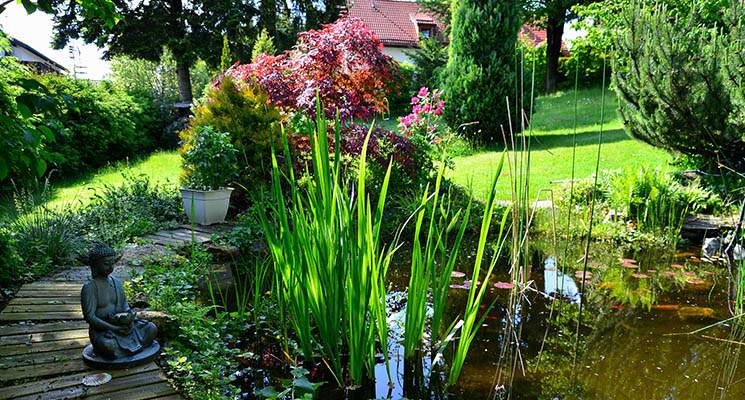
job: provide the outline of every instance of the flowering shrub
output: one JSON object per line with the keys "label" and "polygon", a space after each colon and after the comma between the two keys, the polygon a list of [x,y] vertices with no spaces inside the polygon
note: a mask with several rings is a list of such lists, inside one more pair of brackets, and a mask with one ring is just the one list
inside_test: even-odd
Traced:
{"label": "flowering shrub", "polygon": [[[393,183],[390,188],[408,188],[412,184],[418,184],[428,175],[431,168],[431,159],[422,156],[419,148],[408,138],[376,126],[370,133],[367,152],[368,167],[371,171],[370,176],[372,180],[371,185],[375,186],[382,182],[390,160],[393,160],[391,179]],[[340,152],[342,157],[341,162],[344,170],[348,173],[354,171],[355,163],[361,153],[365,138],[369,131],[369,127],[357,124],[342,127],[340,132],[341,140]],[[310,138],[305,135],[288,135],[288,141],[295,171],[306,171],[306,167],[310,168]],[[329,150],[333,155],[335,144],[333,134],[328,134]]]}
{"label": "flowering shrub", "polygon": [[255,80],[268,95],[272,104],[292,111],[299,110],[309,113],[315,112],[316,92],[320,96],[327,118],[333,118],[338,110],[343,121],[353,118],[368,119],[375,114],[386,111],[386,85],[393,77],[396,67],[391,58],[382,52],[383,46],[378,37],[357,18],[342,18],[332,24],[324,25],[322,29],[304,32],[299,35],[298,44],[291,50],[277,56],[261,55],[252,64],[236,65],[227,70],[225,74],[245,82]]}
{"label": "flowering shrub", "polygon": [[445,133],[442,122],[442,114],[445,103],[440,97],[440,92],[436,90],[431,93],[427,87],[421,87],[417,95],[411,98],[412,109],[411,113],[399,119],[399,127],[402,134],[408,137],[422,138],[429,143],[434,144],[439,144]]}

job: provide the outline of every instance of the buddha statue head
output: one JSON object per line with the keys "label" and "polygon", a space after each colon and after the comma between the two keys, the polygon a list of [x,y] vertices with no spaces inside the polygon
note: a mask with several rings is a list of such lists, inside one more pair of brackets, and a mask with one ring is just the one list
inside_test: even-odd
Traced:
{"label": "buddha statue head", "polygon": [[114,265],[119,258],[115,250],[111,246],[96,241],[91,248],[87,257],[87,263],[91,269],[91,273],[94,278],[104,278],[113,272]]}

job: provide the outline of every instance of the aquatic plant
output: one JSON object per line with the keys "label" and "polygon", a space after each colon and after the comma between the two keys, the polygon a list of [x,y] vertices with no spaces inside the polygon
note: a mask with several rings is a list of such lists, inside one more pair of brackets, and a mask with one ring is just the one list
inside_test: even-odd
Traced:
{"label": "aquatic plant", "polygon": [[[426,323],[428,294],[431,288],[433,311],[431,323],[432,344],[434,345],[441,328],[451,276],[460,248],[464,234],[469,222],[471,205],[470,200],[464,212],[461,208],[453,213],[449,196],[446,201],[441,201],[441,184],[445,167],[443,162],[437,176],[433,192],[429,195],[429,184],[424,190],[418,212],[413,213],[416,217],[411,258],[411,267],[406,306],[404,346],[406,357],[412,357],[421,346]],[[450,234],[461,221],[452,245],[450,246]],[[422,228],[426,221],[427,225],[426,236],[422,244]]]}
{"label": "aquatic plant", "polygon": [[470,286],[468,297],[465,309],[460,338],[453,356],[448,382],[451,385],[456,383],[459,377],[470,346],[483,320],[485,313],[479,318],[479,311],[489,284],[489,280],[506,240],[505,229],[509,212],[504,212],[496,239],[496,246],[497,250],[493,255],[486,268],[486,273],[482,276],[481,271],[486,249],[487,241],[496,204],[495,200],[498,180],[501,173],[505,157],[503,153],[491,184],[491,189],[484,208],[480,232],[471,280],[477,283],[480,279],[484,282],[480,285],[476,283]]}
{"label": "aquatic plant", "polygon": [[[289,307],[291,322],[306,362],[312,361],[317,344],[338,385],[342,385],[342,374],[345,366],[352,382],[358,385],[366,374],[371,377],[374,369],[377,338],[383,348],[387,348],[387,328],[385,304],[385,278],[393,250],[381,245],[380,234],[390,172],[390,164],[376,202],[371,201],[365,189],[367,139],[360,155],[357,185],[343,180],[340,164],[340,148],[336,146],[331,160],[326,122],[321,105],[317,98],[315,131],[311,132],[311,161],[314,174],[313,183],[301,191],[296,185],[287,142],[283,143],[287,163],[289,196],[285,195],[283,181],[276,154],[272,151],[273,199],[267,203],[268,212],[260,214],[262,227],[274,265],[275,289],[282,308]],[[335,127],[336,142],[340,140],[339,119],[337,115]],[[344,349],[348,352],[347,362],[343,363],[341,354]]]}

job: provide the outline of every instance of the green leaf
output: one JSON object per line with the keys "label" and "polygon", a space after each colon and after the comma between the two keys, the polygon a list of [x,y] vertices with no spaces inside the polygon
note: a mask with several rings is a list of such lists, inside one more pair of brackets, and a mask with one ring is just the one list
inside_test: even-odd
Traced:
{"label": "green leaf", "polygon": [[256,396],[262,397],[267,399],[271,399],[276,398],[278,394],[276,390],[272,387],[270,385],[259,390],[253,391]]}
{"label": "green leaf", "polygon": [[3,158],[0,158],[0,181],[4,179],[8,176],[9,170],[7,163]]}
{"label": "green leaf", "polygon": [[47,169],[47,165],[46,161],[40,158],[36,160],[36,167],[37,171],[36,171],[38,176],[43,176],[44,173]]}
{"label": "green leaf", "polygon": [[321,383],[313,383],[308,380],[305,376],[303,376],[293,380],[293,387],[301,393],[314,393]]}
{"label": "green leaf", "polygon": [[17,103],[17,107],[19,112],[24,119],[28,119],[32,117],[34,115],[33,114],[27,105],[21,102]]}
{"label": "green leaf", "polygon": [[34,13],[36,11],[37,7],[32,1],[28,0],[22,0],[20,1],[28,14]]}

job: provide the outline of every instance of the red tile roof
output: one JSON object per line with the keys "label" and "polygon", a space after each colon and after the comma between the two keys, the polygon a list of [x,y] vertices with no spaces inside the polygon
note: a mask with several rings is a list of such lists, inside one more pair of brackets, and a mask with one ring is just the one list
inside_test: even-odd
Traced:
{"label": "red tile roof", "polygon": [[432,16],[422,11],[416,1],[389,0],[348,0],[348,16],[362,19],[367,27],[376,33],[385,46],[398,47],[415,47],[420,39],[417,27],[417,22],[428,24],[436,24],[441,31],[444,26]]}
{"label": "red tile roof", "polygon": [[547,38],[547,33],[545,29],[544,29],[529,25],[524,25],[519,32],[519,37],[528,40],[533,46],[537,47],[546,42]]}

